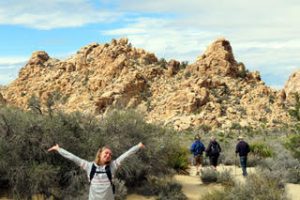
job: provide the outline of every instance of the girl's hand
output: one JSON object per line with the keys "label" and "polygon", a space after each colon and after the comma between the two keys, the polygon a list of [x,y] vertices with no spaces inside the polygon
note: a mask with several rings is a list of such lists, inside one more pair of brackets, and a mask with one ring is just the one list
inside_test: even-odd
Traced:
{"label": "girl's hand", "polygon": [[48,152],[53,151],[58,151],[59,147],[60,148],[58,144],[55,145],[48,149]]}
{"label": "girl's hand", "polygon": [[145,145],[141,142],[138,144],[139,148],[145,148]]}

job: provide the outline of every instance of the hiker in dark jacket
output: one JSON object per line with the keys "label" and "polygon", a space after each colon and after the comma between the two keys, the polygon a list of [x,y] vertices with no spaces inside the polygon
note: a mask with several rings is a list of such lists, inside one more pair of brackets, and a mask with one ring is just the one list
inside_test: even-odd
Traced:
{"label": "hiker in dark jacket", "polygon": [[248,175],[247,172],[247,156],[250,151],[250,147],[248,143],[244,141],[242,136],[239,136],[238,139],[239,142],[238,143],[236,146],[236,154],[239,154],[240,160],[240,164],[242,169],[243,175],[243,176],[247,176]]}
{"label": "hiker in dark jacket", "polygon": [[194,139],[195,139],[192,145],[191,146],[190,150],[194,157],[192,158],[194,159],[193,163],[196,167],[196,175],[198,175],[200,171],[200,165],[202,164],[203,160],[203,151],[205,151],[205,147],[203,143],[200,141],[201,137],[198,135],[196,135]]}
{"label": "hiker in dark jacket", "polygon": [[217,142],[215,137],[213,135],[210,140],[210,142],[206,150],[206,154],[209,158],[210,162],[210,165],[214,167],[215,170],[216,168],[218,163],[218,159],[221,151],[221,148],[218,142]]}
{"label": "hiker in dark jacket", "polygon": [[86,171],[90,183],[89,196],[89,200],[114,200],[114,186],[112,182],[112,177],[114,177],[116,171],[123,161],[124,159],[138,151],[140,149],[146,147],[142,143],[138,143],[140,144],[134,146],[120,156],[116,160],[112,160],[112,152],[109,147],[105,147],[99,148],[94,161],[90,162],[80,158],[76,156],[62,148],[57,144],[48,149],[48,151],[56,151],[62,156],[72,161]]}

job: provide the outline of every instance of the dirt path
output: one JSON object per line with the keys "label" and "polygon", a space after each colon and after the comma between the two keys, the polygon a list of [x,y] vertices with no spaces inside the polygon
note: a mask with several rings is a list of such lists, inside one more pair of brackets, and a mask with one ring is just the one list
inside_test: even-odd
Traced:
{"label": "dirt path", "polygon": [[[176,175],[173,179],[182,185],[182,189],[184,193],[188,198],[190,200],[199,200],[206,194],[212,191],[217,190],[221,190],[224,188],[219,184],[203,184],[199,176],[200,175],[196,175],[196,171],[194,167],[191,167],[189,173],[190,171],[190,175]],[[219,171],[230,170],[231,174],[232,174],[236,181],[243,183],[246,179],[242,176],[242,172],[240,168],[238,167],[232,166],[228,166],[220,165],[217,170]],[[300,200],[300,184],[286,184],[286,188],[287,196],[290,200]],[[134,195],[128,195],[127,200],[152,200],[156,199],[154,197],[148,198],[141,196],[132,194]],[[247,168],[248,174],[255,173],[255,168]]]}
{"label": "dirt path", "polygon": [[288,183],[287,185],[286,183],[286,187],[287,197],[292,200],[299,200],[300,198],[300,184],[292,184]]}
{"label": "dirt path", "polygon": [[[222,190],[223,186],[219,184],[203,184],[199,175],[196,175],[196,171],[195,167],[191,166],[189,171],[191,175],[187,176],[181,175],[177,175],[173,178],[183,186],[183,191],[186,196],[191,200],[198,200],[206,194],[215,190]],[[237,181],[243,182],[246,180],[245,179],[242,175],[242,171],[238,167],[230,166],[225,166],[221,165],[216,169],[219,171],[230,170],[233,176]],[[256,169],[252,168],[248,168],[248,173],[254,173]]]}

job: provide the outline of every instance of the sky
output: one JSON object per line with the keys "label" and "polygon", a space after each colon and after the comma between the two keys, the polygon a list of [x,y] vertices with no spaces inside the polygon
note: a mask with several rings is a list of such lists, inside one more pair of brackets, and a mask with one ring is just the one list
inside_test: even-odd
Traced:
{"label": "sky", "polygon": [[206,49],[217,38],[223,37],[230,41],[237,62],[243,62],[249,71],[259,71],[263,80],[267,85],[277,89],[283,88],[291,73],[300,69],[300,1],[296,0],[168,0],[36,0],[7,0],[0,2],[0,85],[6,85],[17,78],[19,70],[25,65],[33,52],[39,50],[44,50],[53,58],[64,59],[77,52],[80,48],[93,42],[102,43],[110,42],[114,38],[127,37],[133,46],[155,53],[158,58],[173,59],[193,63]]}

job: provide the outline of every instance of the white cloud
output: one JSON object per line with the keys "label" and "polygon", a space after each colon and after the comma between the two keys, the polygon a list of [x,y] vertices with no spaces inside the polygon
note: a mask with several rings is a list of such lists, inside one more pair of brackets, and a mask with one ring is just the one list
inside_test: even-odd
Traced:
{"label": "white cloud", "polygon": [[29,0],[25,1],[15,0],[5,1],[0,2],[0,24],[21,25],[39,29],[49,29],[65,27],[76,27],[91,23],[103,23],[108,22],[117,18],[120,14],[103,8],[101,9],[97,9],[91,5],[91,2],[87,0],[53,0],[49,1],[37,0]]}
{"label": "white cloud", "polygon": [[141,47],[154,52],[163,57],[192,61],[205,50],[208,45],[218,37],[223,36],[231,42],[235,56],[237,60],[245,63],[248,69],[260,71],[263,77],[267,77],[267,81],[274,85],[272,78],[282,85],[285,80],[291,73],[291,69],[300,68],[300,41],[299,37],[300,27],[300,11],[300,2],[295,0],[284,1],[282,0],[255,0],[251,1],[239,0],[213,0],[209,1],[199,0],[190,0],[186,1],[176,0],[147,0],[142,3],[137,0],[132,0],[122,1],[116,0],[113,2],[118,2],[119,8],[122,12],[148,13],[149,18],[141,18],[133,20],[121,29],[116,29],[105,32],[106,34],[116,36],[127,36],[134,45]]}
{"label": "white cloud", "polygon": [[172,26],[172,20],[168,19],[142,18],[137,18],[130,24],[127,27],[114,29],[100,32],[105,35],[128,37],[130,41],[135,46],[143,48],[156,54],[160,57],[171,58],[175,58],[181,60],[187,60],[191,61],[195,59],[196,55],[200,55],[204,49],[212,40],[221,35],[217,32],[209,31],[201,31],[191,28],[184,28],[180,27]]}
{"label": "white cloud", "polygon": [[28,57],[12,56],[10,57],[0,57],[0,67],[5,68],[3,67],[7,66],[22,65],[26,63],[27,62],[29,58]]}
{"label": "white cloud", "polygon": [[7,84],[17,78],[17,76],[19,69],[25,65],[29,58],[16,56],[12,56],[10,57],[0,57],[0,85],[3,85]]}

